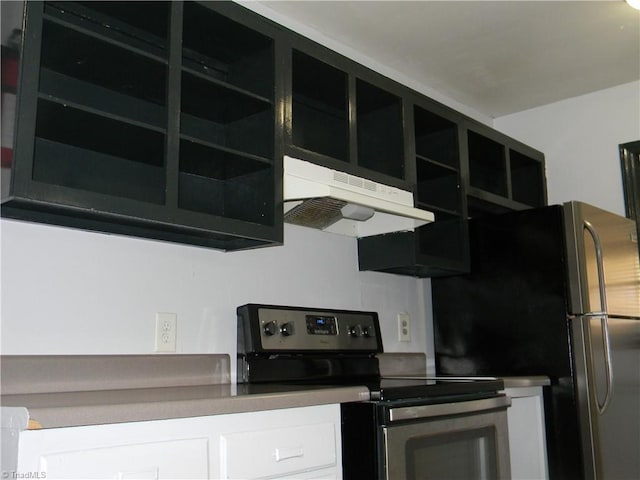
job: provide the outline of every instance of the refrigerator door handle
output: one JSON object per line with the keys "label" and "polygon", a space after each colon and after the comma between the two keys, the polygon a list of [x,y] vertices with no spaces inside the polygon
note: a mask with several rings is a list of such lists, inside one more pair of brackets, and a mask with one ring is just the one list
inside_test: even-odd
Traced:
{"label": "refrigerator door handle", "polygon": [[596,400],[600,416],[604,413],[609,405],[613,395],[613,372],[611,358],[611,351],[607,308],[606,291],[602,247],[602,243],[596,230],[591,223],[585,220],[584,223],[584,228],[590,235],[593,239],[595,247],[596,261],[598,277],[598,284],[600,300],[600,312],[594,312],[586,316],[597,316],[601,318],[602,339],[604,354],[606,383],[607,387],[604,400],[601,404],[596,395]]}

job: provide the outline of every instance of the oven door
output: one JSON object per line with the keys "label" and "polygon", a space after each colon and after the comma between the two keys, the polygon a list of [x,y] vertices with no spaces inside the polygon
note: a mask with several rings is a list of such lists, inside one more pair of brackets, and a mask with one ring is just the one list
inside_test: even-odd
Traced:
{"label": "oven door", "polygon": [[503,395],[491,398],[453,403],[389,408],[389,424],[383,428],[386,480],[404,479],[408,480],[443,479],[480,480],[507,479],[511,477],[509,458],[508,433],[506,408],[511,404],[509,397]]}

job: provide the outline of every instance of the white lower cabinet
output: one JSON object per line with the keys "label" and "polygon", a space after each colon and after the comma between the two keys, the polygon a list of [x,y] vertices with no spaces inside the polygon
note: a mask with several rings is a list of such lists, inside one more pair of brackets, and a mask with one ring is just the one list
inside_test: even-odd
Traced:
{"label": "white lower cabinet", "polygon": [[505,393],[512,398],[512,406],[507,410],[509,434],[509,444],[512,476],[512,480],[548,480],[548,473],[546,443],[543,392],[542,387],[521,387],[519,388],[506,388]]}
{"label": "white lower cabinet", "polygon": [[285,479],[337,479],[341,477],[340,405],[317,406],[203,417],[23,431],[19,443],[17,478],[78,479]]}

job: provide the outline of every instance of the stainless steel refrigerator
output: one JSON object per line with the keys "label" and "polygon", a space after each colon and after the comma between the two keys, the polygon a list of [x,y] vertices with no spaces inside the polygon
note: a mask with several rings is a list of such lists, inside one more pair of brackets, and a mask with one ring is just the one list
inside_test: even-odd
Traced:
{"label": "stainless steel refrigerator", "polygon": [[583,203],[570,203],[470,220],[471,270],[469,274],[432,280],[436,362],[437,374],[514,376],[547,374],[552,384],[545,388],[545,412],[550,479],[627,480],[640,479],[640,265],[637,232],[633,221]]}

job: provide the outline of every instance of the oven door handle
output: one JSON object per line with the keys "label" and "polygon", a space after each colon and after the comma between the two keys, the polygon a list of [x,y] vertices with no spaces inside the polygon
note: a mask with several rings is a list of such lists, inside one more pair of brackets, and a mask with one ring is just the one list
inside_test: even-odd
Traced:
{"label": "oven door handle", "polygon": [[511,405],[511,398],[503,394],[495,397],[476,400],[464,401],[449,403],[389,408],[389,420],[392,422],[397,421],[437,417],[455,415],[464,415],[476,413],[489,410],[493,410],[507,408]]}

